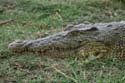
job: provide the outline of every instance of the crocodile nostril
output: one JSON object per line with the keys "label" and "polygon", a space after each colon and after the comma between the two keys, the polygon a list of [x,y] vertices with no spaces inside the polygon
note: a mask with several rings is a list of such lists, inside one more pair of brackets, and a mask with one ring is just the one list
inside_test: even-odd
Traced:
{"label": "crocodile nostril", "polygon": [[9,48],[13,48],[14,46],[15,45],[11,44],[7,47]]}
{"label": "crocodile nostril", "polygon": [[14,44],[10,44],[10,46],[14,46]]}

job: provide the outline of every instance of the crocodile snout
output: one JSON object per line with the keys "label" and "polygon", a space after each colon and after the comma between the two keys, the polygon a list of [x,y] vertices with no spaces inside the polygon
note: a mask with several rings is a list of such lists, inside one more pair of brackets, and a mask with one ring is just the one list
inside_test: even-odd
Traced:
{"label": "crocodile snout", "polygon": [[27,42],[26,41],[20,40],[15,40],[15,41],[9,44],[8,47],[11,51],[16,52],[21,52],[25,51],[25,46],[23,45]]}

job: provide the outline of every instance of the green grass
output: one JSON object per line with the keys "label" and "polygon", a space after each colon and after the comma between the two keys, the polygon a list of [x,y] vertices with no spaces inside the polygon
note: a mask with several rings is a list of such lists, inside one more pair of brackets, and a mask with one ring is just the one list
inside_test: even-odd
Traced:
{"label": "green grass", "polygon": [[48,33],[54,33],[50,31],[52,31],[66,26],[72,24],[76,24],[86,22],[93,22],[91,23],[99,22],[103,22],[118,21],[125,20],[125,8],[124,3],[113,0],[108,0],[110,1],[106,4],[103,3],[99,0],[0,0],[0,20],[2,21],[11,19],[15,20],[10,23],[6,24],[0,26],[0,82],[2,83],[6,83],[10,82],[15,83],[125,83],[125,63],[124,61],[120,61],[113,57],[113,53],[112,56],[105,59],[92,61],[88,63],[84,63],[84,61],[76,58],[56,59],[52,59],[48,57],[44,57],[36,56],[32,54],[25,54],[19,55],[11,53],[7,48],[8,44],[14,40],[19,39],[36,39],[38,36],[38,32],[43,33],[41,34]]}

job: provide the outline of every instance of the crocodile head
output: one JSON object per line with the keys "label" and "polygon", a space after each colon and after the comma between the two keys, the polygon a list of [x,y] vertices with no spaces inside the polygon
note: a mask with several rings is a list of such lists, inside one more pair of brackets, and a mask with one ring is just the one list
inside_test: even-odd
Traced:
{"label": "crocodile head", "polygon": [[[105,49],[105,43],[110,42],[110,40],[112,45],[114,44],[113,41],[115,42],[120,39],[121,36],[123,39],[125,27],[125,23],[117,22],[113,22],[111,23],[104,23],[86,24],[81,24],[70,27],[61,32],[56,33],[52,35],[42,38],[41,38],[34,40],[17,40],[9,44],[8,48],[14,52],[32,52],[39,53],[41,55],[57,55],[61,56],[61,54],[65,53],[65,55],[69,55],[67,54],[73,52],[72,54],[76,53],[79,49],[80,48],[92,48],[92,50],[90,49],[91,53],[92,51],[94,49],[99,49],[99,51],[104,48]],[[85,54],[86,53],[88,53],[84,51],[87,49],[83,49]],[[98,53],[94,51],[96,55]],[[94,43],[91,42],[97,42],[92,45]],[[92,44],[88,44],[88,43],[92,43]],[[102,44],[103,43],[104,43],[104,45]],[[99,44],[100,42],[101,44]],[[94,46],[95,48],[93,48]]]}

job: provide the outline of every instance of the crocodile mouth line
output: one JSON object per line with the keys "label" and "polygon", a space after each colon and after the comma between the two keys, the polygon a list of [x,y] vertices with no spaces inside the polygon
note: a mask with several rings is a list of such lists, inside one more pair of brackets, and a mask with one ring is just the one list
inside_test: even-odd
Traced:
{"label": "crocodile mouth line", "polygon": [[40,49],[36,51],[36,49],[32,50],[34,49],[31,50],[27,48],[23,49],[24,50],[17,49],[13,49],[12,51],[18,54],[23,53],[28,53],[29,52],[34,53],[40,55],[44,55],[42,56],[46,55],[50,56],[54,54],[55,56],[60,54],[61,56],[61,54],[65,55],[72,54],[77,54],[78,52],[78,48],[79,50],[82,46],[83,48],[83,45],[79,45],[81,46],[67,48],[53,47],[54,48],[50,47],[52,48],[47,47],[49,48],[42,50],[44,49]]}

